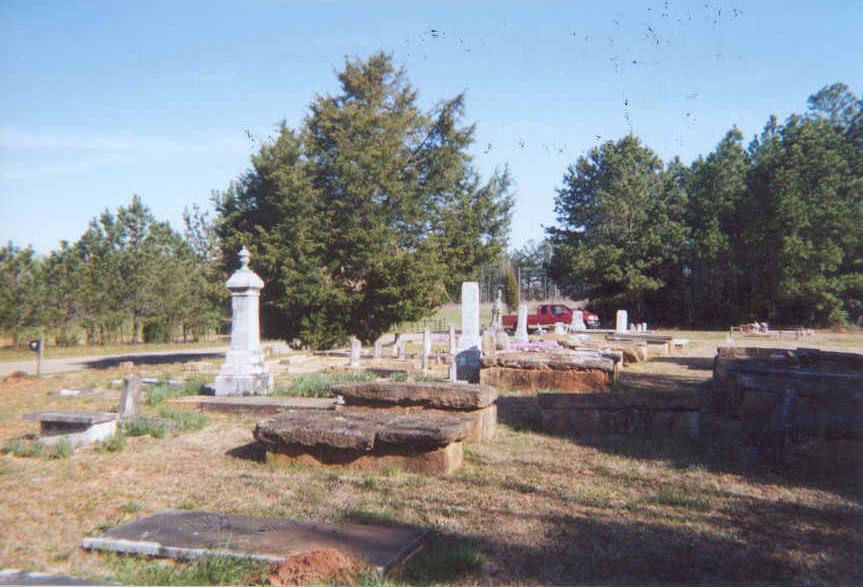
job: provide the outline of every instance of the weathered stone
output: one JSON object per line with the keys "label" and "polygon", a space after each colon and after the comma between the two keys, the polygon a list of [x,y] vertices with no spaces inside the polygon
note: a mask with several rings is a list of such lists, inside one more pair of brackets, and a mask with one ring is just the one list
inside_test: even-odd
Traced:
{"label": "weathered stone", "polygon": [[321,446],[364,452],[368,452],[381,445],[395,445],[408,450],[428,450],[463,440],[470,431],[471,423],[459,417],[436,414],[403,414],[380,411],[344,411],[336,412],[285,412],[257,424],[253,433],[257,440],[269,446],[299,445],[308,447]]}
{"label": "weathered stone", "polygon": [[168,403],[175,407],[205,411],[240,414],[271,415],[291,410],[334,410],[336,406],[336,399],[332,398],[291,397],[273,396],[229,396],[225,397],[201,396],[185,396],[168,400]]}
{"label": "weathered stone", "polygon": [[123,378],[124,385],[120,401],[119,416],[122,419],[134,418],[141,414],[141,398],[142,382],[140,377],[135,374],[128,374]]}
{"label": "weathered stone", "polygon": [[166,510],[154,515],[110,529],[102,536],[85,538],[82,545],[86,549],[150,556],[189,559],[216,555],[269,562],[279,562],[303,553],[328,548],[336,549],[358,559],[382,575],[396,568],[408,557],[419,548],[428,534],[428,530],[411,526],[339,523],[335,524],[190,511]]}
{"label": "weathered stone", "polygon": [[457,352],[457,343],[456,330],[454,325],[450,323],[449,330],[449,353],[454,356]]}
{"label": "weathered stone", "polygon": [[424,451],[407,450],[397,447],[382,445],[369,452],[361,452],[322,446],[307,447],[298,445],[284,446],[276,446],[269,448],[266,456],[267,462],[276,465],[282,464],[290,466],[295,464],[337,466],[366,470],[384,473],[393,468],[397,468],[406,472],[427,475],[452,475],[463,463],[463,442],[454,442],[448,445]]}
{"label": "weathered stone", "polygon": [[351,368],[359,368],[360,364],[361,352],[362,347],[360,342],[357,338],[352,336],[350,339],[350,357],[349,364]]}
{"label": "weathered stone", "polygon": [[250,254],[244,246],[240,253],[242,267],[229,278],[225,285],[232,293],[232,319],[231,346],[226,354],[226,358],[213,385],[216,395],[250,395],[271,393],[273,385],[273,375],[267,371],[260,342],[259,296],[264,283],[248,266]]}
{"label": "weathered stone", "polygon": [[431,350],[432,344],[431,337],[431,333],[429,328],[425,328],[423,332],[422,361],[422,368],[423,372],[429,371]]}
{"label": "weathered stone", "polygon": [[104,441],[116,434],[118,417],[116,413],[93,412],[67,412],[45,411],[25,414],[24,419],[40,421],[40,435],[39,442],[49,447],[62,441],[66,441],[75,446],[86,446],[96,442]]}
{"label": "weathered stone", "polygon": [[476,282],[463,282],[461,292],[461,307],[462,327],[458,350],[462,351],[474,349],[479,350],[480,346],[480,316],[479,293],[479,284]]}
{"label": "weathered stone", "polygon": [[703,402],[698,394],[690,392],[653,392],[649,391],[617,392],[610,393],[584,393],[578,394],[556,393],[538,393],[537,400],[542,409],[605,409],[612,410],[628,408],[633,408],[662,411],[699,411],[702,407]]}
{"label": "weathered stone", "polygon": [[525,343],[529,341],[527,325],[527,306],[524,304],[519,305],[517,323],[516,328],[516,332],[513,340],[518,343]]}
{"label": "weathered stone", "polygon": [[503,351],[510,351],[510,337],[504,330],[500,329],[495,332],[495,346],[496,350]]}
{"label": "weathered stone", "polygon": [[466,410],[483,408],[494,403],[497,397],[496,389],[487,385],[473,385],[464,383],[434,382],[372,382],[342,384],[334,386],[334,392],[342,396],[348,406],[356,404],[380,404],[417,405],[433,408]]}
{"label": "weathered stone", "polygon": [[543,369],[528,369],[497,367],[483,368],[480,372],[480,383],[492,386],[500,390],[517,391],[532,394],[545,389],[556,389],[567,392],[587,392],[608,390],[610,381],[610,374],[604,371],[591,369],[577,370]]}
{"label": "weathered stone", "polygon": [[628,314],[626,310],[618,310],[616,313],[616,322],[615,331],[618,333],[626,333],[628,330]]}
{"label": "weathered stone", "polygon": [[378,360],[382,358],[382,352],[383,340],[380,336],[379,338],[375,340],[373,347],[373,359]]}
{"label": "weathered stone", "polygon": [[578,351],[562,351],[541,353],[518,352],[498,353],[496,358],[485,357],[482,361],[483,368],[489,368],[494,366],[521,369],[554,369],[561,370],[584,369],[594,369],[613,373],[615,364],[614,360],[598,352],[588,351],[584,352]]}

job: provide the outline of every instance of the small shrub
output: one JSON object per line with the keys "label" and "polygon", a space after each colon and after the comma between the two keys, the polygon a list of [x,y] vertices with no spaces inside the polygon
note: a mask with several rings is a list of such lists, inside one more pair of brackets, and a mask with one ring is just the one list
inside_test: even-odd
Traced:
{"label": "small shrub", "polygon": [[388,380],[394,382],[406,382],[408,378],[407,372],[395,372],[388,375]]}
{"label": "small shrub", "polygon": [[149,435],[158,438],[162,438],[167,434],[167,429],[164,423],[152,418],[139,417],[131,420],[124,424],[124,431],[127,436],[142,436]]}
{"label": "small shrub", "polygon": [[298,375],[292,378],[291,382],[287,389],[277,389],[274,395],[310,397],[333,397],[332,386],[343,383],[368,382],[375,380],[376,376],[372,373],[363,371],[358,373],[346,372],[324,372]]}
{"label": "small shrub", "polygon": [[74,446],[67,440],[63,438],[54,445],[49,455],[51,459],[63,459],[71,457],[74,453]]}
{"label": "small shrub", "polygon": [[15,438],[8,442],[2,452],[18,457],[40,457],[44,455],[44,446],[37,441],[28,440],[20,438]]}
{"label": "small shrub", "polygon": [[208,419],[206,415],[198,412],[181,410],[173,410],[164,406],[159,412],[159,417],[176,422],[176,430],[179,432],[188,432],[200,430],[208,424]]}
{"label": "small shrub", "polygon": [[420,374],[415,377],[415,382],[441,382],[448,381],[446,377],[439,376],[426,374]]}
{"label": "small shrub", "polygon": [[123,505],[120,509],[125,513],[135,513],[143,509],[143,507],[141,504],[134,502],[130,502]]}
{"label": "small shrub", "polygon": [[172,385],[166,382],[147,387],[146,399],[145,403],[149,406],[155,406],[169,399],[185,396],[196,395],[200,394],[205,383],[201,380],[196,379],[185,382],[183,385]]}
{"label": "small shrub", "polygon": [[100,448],[108,452],[121,452],[125,447],[126,437],[121,427],[113,436],[103,443]]}

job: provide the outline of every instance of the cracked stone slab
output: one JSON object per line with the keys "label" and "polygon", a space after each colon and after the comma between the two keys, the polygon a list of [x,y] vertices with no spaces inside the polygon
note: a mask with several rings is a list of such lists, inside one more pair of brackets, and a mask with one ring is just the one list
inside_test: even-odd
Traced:
{"label": "cracked stone slab", "polygon": [[270,562],[278,562],[307,552],[329,548],[334,548],[363,561],[380,574],[386,574],[419,549],[429,533],[427,529],[411,526],[392,526],[286,520],[196,511],[167,510],[111,529],[101,536],[85,538],[82,545],[85,549],[168,558],[189,559],[216,555]]}
{"label": "cracked stone slab", "polygon": [[465,383],[435,382],[371,382],[334,385],[335,393],[342,395],[348,405],[370,403],[401,405],[419,405],[432,408],[460,410],[472,410],[484,408],[495,402],[498,393],[493,387],[486,385],[476,385]]}

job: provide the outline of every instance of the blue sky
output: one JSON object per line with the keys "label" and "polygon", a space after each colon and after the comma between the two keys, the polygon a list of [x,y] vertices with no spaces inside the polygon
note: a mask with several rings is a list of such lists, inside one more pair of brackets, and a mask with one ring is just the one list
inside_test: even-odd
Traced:
{"label": "blue sky", "polygon": [[125,204],[137,193],[156,215],[179,228],[183,206],[208,205],[211,192],[225,187],[248,167],[249,155],[257,148],[245,131],[261,142],[283,118],[292,128],[301,122],[314,95],[337,92],[335,74],[347,56],[362,57],[383,48],[405,67],[424,108],[463,91],[467,94],[466,122],[477,123],[474,162],[484,176],[508,163],[515,181],[516,205],[511,244],[543,237],[542,226],[554,224],[553,199],[567,165],[597,143],[633,132],[665,160],[678,155],[687,162],[710,151],[734,124],[749,138],[759,132],[768,116],[804,112],[807,97],[825,85],[843,80],[859,95],[863,88],[863,1],[618,2],[272,2],[1,1],[0,12],[0,240],[33,245],[41,254],[52,250],[60,239],[76,240],[99,211]]}

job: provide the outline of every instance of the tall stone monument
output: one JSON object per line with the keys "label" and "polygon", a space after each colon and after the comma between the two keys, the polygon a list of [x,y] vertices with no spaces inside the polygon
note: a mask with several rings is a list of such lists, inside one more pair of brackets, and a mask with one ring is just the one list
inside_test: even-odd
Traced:
{"label": "tall stone monument", "polygon": [[628,330],[628,312],[625,310],[618,310],[616,313],[616,327],[615,329],[617,333],[626,333]]}
{"label": "tall stone monument", "polygon": [[461,300],[462,328],[456,357],[457,375],[459,380],[475,383],[479,381],[480,358],[481,354],[479,287],[478,282],[462,282]]}
{"label": "tall stone monument", "polygon": [[516,330],[514,341],[518,343],[525,343],[529,342],[527,323],[527,305],[521,304],[519,307]]}
{"label": "tall stone monument", "polygon": [[586,330],[586,325],[583,318],[583,310],[573,310],[571,322],[570,329],[574,331],[579,331]]}
{"label": "tall stone monument", "polygon": [[216,396],[269,394],[273,389],[273,375],[267,371],[260,343],[260,323],[259,310],[260,292],[264,285],[263,280],[248,267],[251,255],[244,246],[240,252],[241,268],[228,279],[225,285],[232,293],[232,317],[231,346],[226,354],[226,358],[215,380],[214,387]]}

